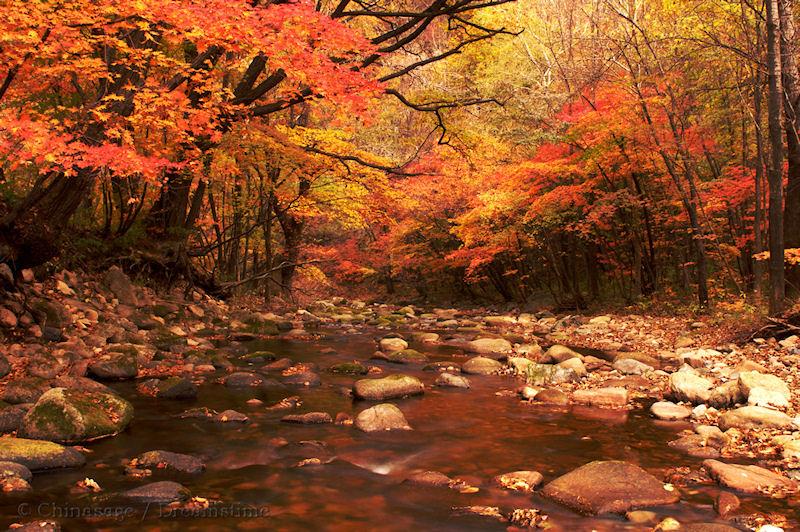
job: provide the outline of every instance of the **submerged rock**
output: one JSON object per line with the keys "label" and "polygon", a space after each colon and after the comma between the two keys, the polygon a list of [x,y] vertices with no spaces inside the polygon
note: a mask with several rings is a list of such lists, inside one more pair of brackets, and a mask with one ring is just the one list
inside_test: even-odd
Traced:
{"label": "submerged rock", "polygon": [[29,438],[48,440],[64,443],[84,442],[115,435],[125,429],[133,417],[133,407],[129,402],[115,395],[99,392],[86,392],[61,388],[53,388],[41,396],[24,417],[19,431],[21,436]]}
{"label": "submerged rock", "polygon": [[189,455],[160,450],[156,450],[141,454],[136,459],[137,466],[142,467],[161,470],[165,469],[188,474],[196,474],[200,473],[205,469],[205,465],[199,458]]}
{"label": "submerged rock", "polygon": [[66,447],[49,441],[33,440],[21,438],[5,437],[0,439],[0,461],[7,462],[12,462],[23,465],[33,471],[64,468],[82,467],[85,463],[85,458],[81,453],[70,447]]}
{"label": "submerged rock", "polygon": [[404,350],[389,352],[386,356],[386,360],[396,363],[403,364],[422,364],[428,362],[428,357],[422,353],[413,349],[402,349]]}
{"label": "submerged rock", "polygon": [[642,468],[623,461],[596,461],[587,464],[548,483],[541,492],[544,496],[581,513],[594,515],[612,512],[621,513],[637,508],[670,504],[677,502],[679,498],[678,492],[669,490],[664,484]]}
{"label": "submerged rock", "polygon": [[356,416],[354,423],[357,428],[365,432],[389,431],[394,430],[412,430],[401,410],[396,405],[389,403],[383,403],[364,410]]}
{"label": "submerged rock", "polygon": [[420,380],[413,376],[397,374],[377,379],[363,379],[358,381],[354,384],[353,391],[355,397],[361,399],[380,401],[390,399],[421,394],[424,393],[424,386]]}
{"label": "submerged rock", "polygon": [[127,491],[122,494],[125,498],[137,503],[158,503],[165,504],[173,502],[188,500],[189,496],[189,490],[177,482],[167,481],[161,481],[147,484]]}
{"label": "submerged rock", "polygon": [[617,387],[602,388],[582,390],[576,390],[573,394],[573,401],[577,403],[603,407],[623,407],[627,405],[628,399],[628,392],[625,388]]}
{"label": "submerged rock", "polygon": [[466,389],[470,388],[470,382],[466,377],[445,372],[440,374],[435,381],[434,384],[441,387],[452,387]]}
{"label": "submerged rock", "polygon": [[332,417],[327,412],[310,412],[303,414],[295,414],[283,416],[280,421],[284,422],[302,424],[321,424],[332,423],[333,421]]}

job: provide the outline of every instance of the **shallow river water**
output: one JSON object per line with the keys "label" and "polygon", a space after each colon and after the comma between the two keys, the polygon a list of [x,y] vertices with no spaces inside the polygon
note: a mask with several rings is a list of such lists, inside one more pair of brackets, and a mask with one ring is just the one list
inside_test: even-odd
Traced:
{"label": "shallow river water", "polygon": [[[356,377],[330,374],[323,370],[332,364],[355,359],[366,361],[374,350],[376,334],[343,335],[330,331],[317,341],[267,340],[249,346],[253,349],[266,349],[298,361],[318,363],[323,385],[312,389],[236,390],[211,381],[201,387],[196,402],[158,400],[138,395],[132,382],[111,385],[135,406],[135,419],[123,435],[89,444],[88,464],[82,469],[35,475],[32,495],[3,497],[0,504],[3,525],[35,518],[56,518],[65,530],[107,529],[124,530],[505,530],[508,525],[486,517],[455,515],[452,508],[473,505],[497,506],[505,513],[517,508],[538,508],[548,515],[554,530],[648,530],[652,527],[630,524],[621,516],[583,517],[538,496],[503,490],[491,484],[492,476],[510,471],[535,470],[543,474],[546,482],[595,459],[618,459],[636,463],[663,479],[664,470],[678,466],[697,466],[700,462],[665,445],[689,424],[653,421],[643,408],[627,412],[586,408],[556,409],[522,403],[517,397],[495,395],[499,389],[512,389],[519,384],[510,377],[470,377],[472,390],[430,387],[437,374],[422,371],[420,367],[369,361],[384,368],[385,374],[400,372],[416,375],[426,384],[425,396],[396,401],[414,430],[367,435],[351,426],[280,423],[282,415],[312,411],[356,413],[370,405],[347,398],[340,389],[351,386]],[[157,505],[130,507],[109,495],[166,477],[181,482],[195,495],[220,502],[210,510],[178,516]],[[201,456],[208,467],[201,475],[129,479],[123,474],[124,461],[154,448]],[[712,501],[719,488],[708,486],[682,490],[681,503],[656,509],[660,516],[675,516],[683,523],[716,521]],[[446,488],[405,484],[401,481],[414,469],[435,470],[479,488],[476,493],[462,493]],[[219,411],[232,408],[249,416],[249,424],[217,423],[202,419],[178,419],[178,412],[200,405]],[[787,516],[793,511],[787,501],[743,497],[742,513],[778,511]],[[95,479],[105,491],[102,497],[70,494],[70,487],[86,476]],[[436,360],[464,361],[453,348],[414,346]],[[303,403],[299,409],[269,411],[265,407],[291,395],[301,395]],[[316,457],[329,464],[296,468],[300,460]],[[119,516],[80,517],[76,513],[119,512]],[[250,398],[262,399],[263,405],[247,405]],[[326,347],[334,348],[335,353],[320,353]],[[800,529],[800,521],[795,514],[793,524]],[[279,437],[290,444],[277,445]]]}

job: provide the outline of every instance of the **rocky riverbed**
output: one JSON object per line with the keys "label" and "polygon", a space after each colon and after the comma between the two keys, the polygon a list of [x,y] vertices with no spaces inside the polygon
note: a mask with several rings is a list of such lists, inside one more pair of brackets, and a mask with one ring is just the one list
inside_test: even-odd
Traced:
{"label": "rocky riverbed", "polygon": [[8,524],[51,528],[186,529],[267,528],[286,529],[457,529],[552,528],[556,530],[790,530],[800,527],[800,423],[796,390],[798,339],[756,340],[738,346],[720,341],[720,323],[623,315],[581,316],[369,305],[339,298],[278,314],[238,308],[197,294],[186,301],[179,292],[160,295],[132,284],[121,271],[111,270],[101,278],[84,278],[66,271],[43,283],[28,274],[0,305],[6,337],[0,362],[0,483],[0,517]]}

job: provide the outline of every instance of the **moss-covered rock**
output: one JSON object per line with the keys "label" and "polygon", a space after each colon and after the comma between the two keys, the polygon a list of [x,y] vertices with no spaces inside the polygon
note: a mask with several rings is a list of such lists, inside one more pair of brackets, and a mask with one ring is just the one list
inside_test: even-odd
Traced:
{"label": "moss-covered rock", "polygon": [[403,364],[420,364],[428,362],[428,357],[422,353],[413,349],[404,349],[400,351],[391,352],[386,355],[386,359],[391,362]]}
{"label": "moss-covered rock", "polygon": [[74,449],[57,444],[52,442],[19,438],[6,437],[0,439],[0,461],[14,462],[23,465],[33,471],[61,468],[80,467],[86,462],[83,455]]}
{"label": "moss-covered rock", "polygon": [[141,383],[136,387],[140,392],[147,395],[161,399],[180,400],[190,400],[196,398],[198,393],[197,386],[187,378],[175,376],[165,379],[151,379]]}
{"label": "moss-covered rock", "polygon": [[23,419],[19,432],[22,437],[53,441],[61,443],[73,443],[89,441],[115,435],[125,429],[133,417],[133,407],[129,402],[113,394],[54,388],[43,394]]}
{"label": "moss-covered rock", "polygon": [[368,373],[368,368],[359,362],[355,361],[354,362],[342,363],[334,365],[328,368],[328,372],[338,374],[359,375],[364,375]]}

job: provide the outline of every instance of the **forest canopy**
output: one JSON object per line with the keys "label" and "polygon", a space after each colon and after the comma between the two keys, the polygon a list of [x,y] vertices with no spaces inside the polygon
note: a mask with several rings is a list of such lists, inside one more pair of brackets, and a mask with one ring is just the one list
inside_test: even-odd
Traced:
{"label": "forest canopy", "polygon": [[130,271],[171,282],[181,279],[217,295],[242,293],[293,298],[336,292],[426,300],[551,301],[564,308],[583,308],[593,303],[675,300],[706,307],[715,301],[766,300],[777,313],[800,287],[800,143],[798,136],[800,94],[793,3],[785,0],[752,3],[723,0],[556,2],[551,0],[309,1],[168,0],[35,2],[10,0],[0,8],[0,259],[15,271],[59,261],[118,263]]}

